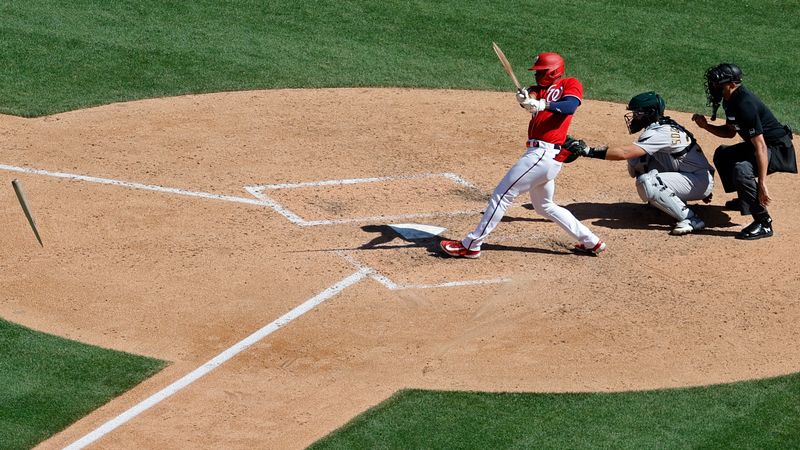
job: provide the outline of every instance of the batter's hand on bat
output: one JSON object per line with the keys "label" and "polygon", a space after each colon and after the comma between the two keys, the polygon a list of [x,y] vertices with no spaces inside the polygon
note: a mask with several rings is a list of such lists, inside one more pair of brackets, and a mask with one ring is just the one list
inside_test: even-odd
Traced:
{"label": "batter's hand on bat", "polygon": [[546,101],[543,99],[536,99],[530,98],[521,103],[523,107],[532,113],[537,113],[546,109]]}
{"label": "batter's hand on bat", "polygon": [[516,93],[516,97],[518,102],[522,105],[524,102],[530,98],[529,92],[525,89],[524,88],[522,89],[518,89]]}

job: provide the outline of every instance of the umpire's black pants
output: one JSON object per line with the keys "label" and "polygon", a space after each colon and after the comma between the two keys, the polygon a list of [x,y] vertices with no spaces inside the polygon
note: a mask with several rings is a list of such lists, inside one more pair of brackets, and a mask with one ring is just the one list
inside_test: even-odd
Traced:
{"label": "umpire's black pants", "polygon": [[[713,160],[725,192],[729,193],[736,191],[740,200],[740,208],[742,215],[748,215],[759,216],[767,213],[767,209],[761,205],[758,199],[757,178],[757,164],[755,158],[755,149],[751,142],[745,141],[731,146],[721,146],[716,149]],[[777,152],[791,151],[792,156],[794,152],[790,133],[778,142],[772,145],[768,142],[768,164],[767,175],[779,171],[790,171],[782,167],[783,163],[781,155],[777,159],[772,156]]]}

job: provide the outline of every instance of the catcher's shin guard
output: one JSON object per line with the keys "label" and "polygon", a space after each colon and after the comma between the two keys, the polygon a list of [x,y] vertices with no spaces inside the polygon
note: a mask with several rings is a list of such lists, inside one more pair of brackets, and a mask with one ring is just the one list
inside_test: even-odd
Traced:
{"label": "catcher's shin guard", "polygon": [[661,210],[678,221],[682,221],[689,217],[690,211],[684,202],[677,196],[673,190],[663,183],[659,176],[657,170],[652,170],[637,177],[636,182],[637,192],[642,200]]}

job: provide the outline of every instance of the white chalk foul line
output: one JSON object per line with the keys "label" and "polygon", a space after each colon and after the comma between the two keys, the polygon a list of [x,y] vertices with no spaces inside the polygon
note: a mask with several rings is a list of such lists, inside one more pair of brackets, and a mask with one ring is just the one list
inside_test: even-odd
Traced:
{"label": "white chalk foul line", "polygon": [[117,186],[129,188],[167,193],[200,198],[220,200],[241,203],[265,206],[275,209],[281,205],[271,203],[268,199],[263,199],[242,197],[187,190],[154,185],[103,178],[37,169],[13,166],[0,164],[0,170],[4,170],[22,173],[41,175],[58,178],[101,184]]}
{"label": "white chalk foul line", "polygon": [[370,272],[365,269],[361,269],[316,295],[269,324],[258,330],[218,355],[198,368],[114,418],[105,423],[98,428],[66,447],[69,450],[76,450],[84,448],[153,406],[164,400],[210,372],[241,352],[259,341],[348,287],[365,278]]}
{"label": "white chalk foul line", "polygon": [[335,252],[359,271],[366,271],[369,277],[381,284],[389,290],[418,289],[429,289],[476,285],[498,284],[510,282],[510,278],[499,278],[455,281],[436,284],[420,284],[400,285],[394,282],[389,278],[371,267],[364,264],[353,256],[343,251]]}

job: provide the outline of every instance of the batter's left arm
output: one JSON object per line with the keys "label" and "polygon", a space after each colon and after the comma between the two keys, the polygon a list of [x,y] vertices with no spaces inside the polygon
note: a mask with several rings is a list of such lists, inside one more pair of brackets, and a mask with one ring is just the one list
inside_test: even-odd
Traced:
{"label": "batter's left arm", "polygon": [[547,110],[561,114],[567,115],[574,114],[581,102],[577,97],[571,96],[566,96],[559,101],[553,102],[548,102],[546,108]]}

